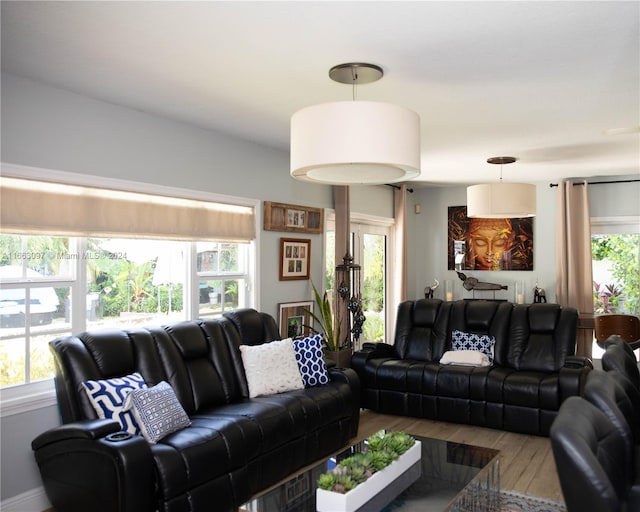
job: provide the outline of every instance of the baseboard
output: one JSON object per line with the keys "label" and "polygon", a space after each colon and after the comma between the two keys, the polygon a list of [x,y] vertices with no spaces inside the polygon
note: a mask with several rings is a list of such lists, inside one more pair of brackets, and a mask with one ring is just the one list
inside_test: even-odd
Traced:
{"label": "baseboard", "polygon": [[28,491],[7,499],[0,502],[0,509],[3,512],[40,512],[51,508],[51,505],[46,495],[43,487],[39,487]]}

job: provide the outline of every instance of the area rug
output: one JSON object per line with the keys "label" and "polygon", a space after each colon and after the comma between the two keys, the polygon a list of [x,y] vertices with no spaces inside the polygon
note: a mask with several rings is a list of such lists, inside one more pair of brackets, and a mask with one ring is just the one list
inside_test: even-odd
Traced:
{"label": "area rug", "polygon": [[500,494],[500,512],[566,512],[566,508],[564,504],[553,501],[512,492],[510,491],[502,491]]}

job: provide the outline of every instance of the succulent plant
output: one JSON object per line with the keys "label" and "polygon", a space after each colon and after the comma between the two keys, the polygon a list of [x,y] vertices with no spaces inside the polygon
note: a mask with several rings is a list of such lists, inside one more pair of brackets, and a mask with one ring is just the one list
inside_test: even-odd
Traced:
{"label": "succulent plant", "polygon": [[381,431],[366,439],[367,451],[349,456],[341,461],[333,470],[320,475],[317,487],[330,491],[341,493],[346,493],[367,479],[374,473],[383,469],[405,452],[416,442],[412,436],[402,432],[387,432]]}

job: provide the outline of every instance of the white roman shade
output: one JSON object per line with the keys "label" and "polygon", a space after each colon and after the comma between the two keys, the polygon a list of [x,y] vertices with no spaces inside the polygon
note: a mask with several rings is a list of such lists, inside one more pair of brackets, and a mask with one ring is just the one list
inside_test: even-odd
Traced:
{"label": "white roman shade", "polygon": [[178,240],[216,240],[234,242],[246,242],[255,239],[255,213],[252,207],[101,188],[53,183],[26,179],[0,177],[0,230],[5,233],[52,234],[67,236],[127,237]]}

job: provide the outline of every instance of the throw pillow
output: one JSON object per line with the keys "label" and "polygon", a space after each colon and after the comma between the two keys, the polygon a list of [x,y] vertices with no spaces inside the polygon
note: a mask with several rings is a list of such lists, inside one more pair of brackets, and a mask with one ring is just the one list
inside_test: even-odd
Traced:
{"label": "throw pillow", "polygon": [[283,339],[253,346],[241,345],[240,349],[250,395],[251,398],[262,395],[274,394],[299,389],[304,389],[304,384],[299,371],[291,338]]}
{"label": "throw pillow", "polygon": [[330,380],[323,357],[323,349],[322,344],[323,336],[321,333],[293,341],[296,359],[302,379],[306,388],[327,384]]}
{"label": "throw pillow", "polygon": [[131,413],[123,410],[124,401],[131,392],[138,389],[142,389],[147,387],[140,373],[137,372],[127,376],[102,380],[89,380],[81,383],[86,392],[99,418],[104,419],[115,419],[119,421],[123,430],[136,435],[140,433],[138,426],[134,418]]}
{"label": "throw pillow", "polygon": [[494,346],[496,341],[494,336],[468,333],[462,331],[454,330],[452,332],[452,346],[453,350],[474,350],[479,351],[487,355],[490,364],[493,364],[494,354]]}
{"label": "throw pillow", "polygon": [[468,366],[489,366],[490,364],[489,359],[486,354],[479,351],[471,350],[456,350],[452,351],[446,351],[443,355],[440,361],[441,364],[446,365],[452,364]]}
{"label": "throw pillow", "polygon": [[154,444],[166,436],[189,426],[191,422],[177,398],[173,389],[167,382],[163,381],[152,387],[133,391],[126,397],[124,409],[132,412],[140,428],[142,434],[148,442]]}

